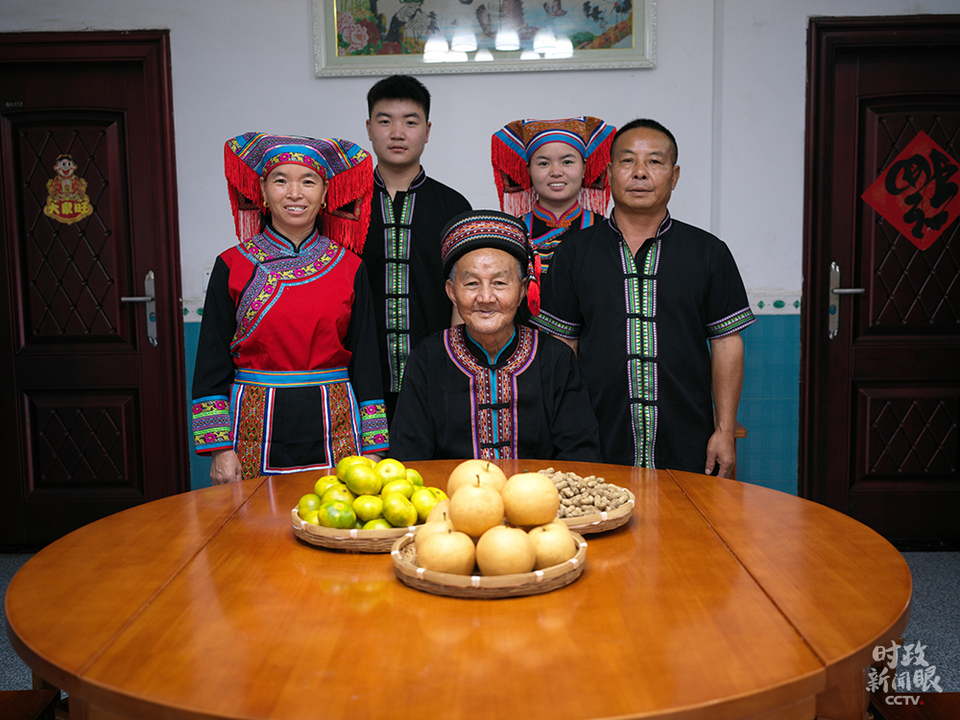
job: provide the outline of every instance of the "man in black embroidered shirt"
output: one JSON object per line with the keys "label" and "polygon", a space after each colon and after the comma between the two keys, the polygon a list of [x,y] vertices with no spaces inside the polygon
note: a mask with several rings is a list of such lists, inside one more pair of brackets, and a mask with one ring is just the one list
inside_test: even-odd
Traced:
{"label": "man in black embroidered shirt", "polygon": [[601,453],[598,426],[572,350],[556,339],[515,322],[517,309],[526,299],[532,312],[537,312],[538,272],[531,253],[525,224],[513,216],[494,211],[475,211],[456,216],[444,230],[442,246],[444,271],[449,275],[445,289],[464,322],[427,338],[411,353],[391,432],[391,456],[404,461],[450,458],[517,458],[598,461]]}
{"label": "man in black embroidered shirt", "polygon": [[614,139],[608,173],[615,207],[608,220],[566,235],[543,282],[542,312],[531,323],[563,339],[577,351],[583,376],[600,426],[603,462],[711,473],[729,477],[735,464],[734,430],[743,376],[743,346],[739,332],[755,321],[737,267],[727,246],[712,234],[672,218],[666,207],[679,178],[676,138],[663,126],[654,120],[636,120],[622,127]]}
{"label": "man in black embroidered shirt", "polygon": [[447,222],[456,215],[471,209],[469,202],[459,193],[426,175],[419,161],[430,136],[430,93],[415,77],[395,75],[376,82],[367,95],[369,117],[366,127],[377,161],[370,224],[362,255],[369,274],[374,298],[387,416],[392,418],[407,358],[411,350],[422,338],[451,325],[452,307],[444,291],[444,278],[440,262],[440,234]]}

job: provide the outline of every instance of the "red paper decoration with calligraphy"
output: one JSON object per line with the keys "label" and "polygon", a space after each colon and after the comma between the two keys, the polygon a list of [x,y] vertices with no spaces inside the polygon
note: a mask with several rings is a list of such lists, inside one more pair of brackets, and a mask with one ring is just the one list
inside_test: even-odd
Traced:
{"label": "red paper decoration with calligraphy", "polygon": [[960,186],[957,182],[960,164],[927,135],[922,130],[863,194],[861,198],[921,250],[928,249],[960,214]]}

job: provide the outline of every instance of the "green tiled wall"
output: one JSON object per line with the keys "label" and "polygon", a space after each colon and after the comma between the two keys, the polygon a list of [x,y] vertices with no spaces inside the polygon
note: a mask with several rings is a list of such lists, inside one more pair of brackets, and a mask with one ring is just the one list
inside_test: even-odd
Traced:
{"label": "green tiled wall", "polygon": [[748,437],[738,441],[738,480],[776,489],[793,494],[797,493],[798,436],[799,430],[800,315],[758,315],[757,322],[742,333],[745,351],[745,375],[738,415],[739,421],[747,428]]}
{"label": "green tiled wall", "polygon": [[[186,372],[187,392],[187,401],[188,413],[192,398],[191,393],[199,335],[200,322],[184,322],[185,334]],[[210,469],[210,459],[202,457],[192,452],[192,435],[188,444],[191,449],[190,456],[191,490],[211,486],[209,477]],[[192,419],[188,419],[188,423],[192,423]]]}

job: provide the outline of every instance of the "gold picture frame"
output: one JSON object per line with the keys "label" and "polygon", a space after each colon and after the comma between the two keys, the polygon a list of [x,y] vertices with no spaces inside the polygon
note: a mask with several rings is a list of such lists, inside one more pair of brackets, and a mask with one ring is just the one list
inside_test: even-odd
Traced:
{"label": "gold picture frame", "polygon": [[315,73],[317,77],[375,75],[398,73],[421,74],[636,68],[656,67],[656,0],[314,0]]}

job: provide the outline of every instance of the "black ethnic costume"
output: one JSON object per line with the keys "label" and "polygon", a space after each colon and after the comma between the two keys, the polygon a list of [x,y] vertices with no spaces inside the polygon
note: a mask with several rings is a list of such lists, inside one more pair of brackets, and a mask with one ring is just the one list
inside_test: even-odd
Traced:
{"label": "black ethnic costume", "polygon": [[578,359],[600,427],[603,462],[703,472],[707,443],[714,430],[709,341],[741,330],[755,322],[737,266],[727,246],[718,238],[698,228],[672,219],[668,212],[655,237],[647,240],[634,258],[612,217],[585,230],[567,234],[543,283],[541,313],[530,322],[556,336],[579,340]]}
{"label": "black ethnic costume", "polygon": [[470,337],[463,324],[428,337],[410,355],[392,429],[390,455],[404,461],[444,458],[531,458],[588,461],[600,460],[598,427],[572,350],[559,341],[525,326],[516,326],[512,340],[493,359]]}
{"label": "black ethnic costume", "polygon": [[460,193],[426,176],[422,168],[406,192],[398,192],[391,198],[379,173],[375,171],[370,224],[362,256],[370,276],[375,305],[374,311],[382,365],[382,381],[390,417],[400,389],[404,366],[412,348],[422,339],[450,325],[452,306],[444,290],[445,279],[440,263],[441,231],[451,218],[470,209],[470,204]]}

